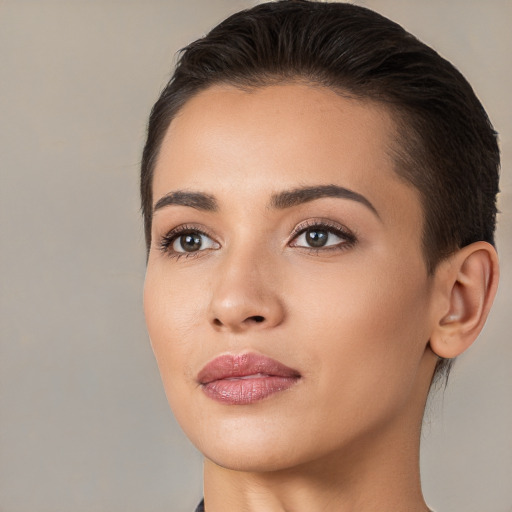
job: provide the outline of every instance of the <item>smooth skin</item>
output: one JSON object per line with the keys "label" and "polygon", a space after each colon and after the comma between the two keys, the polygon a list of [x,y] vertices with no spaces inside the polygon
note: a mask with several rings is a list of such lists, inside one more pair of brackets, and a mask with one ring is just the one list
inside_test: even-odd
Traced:
{"label": "smooth skin", "polygon": [[[344,97],[328,89],[296,82],[243,91],[231,86],[213,86],[188,101],[168,129],[156,166],[153,187],[154,205],[179,191],[206,196],[209,208],[202,202],[171,201],[155,210],[143,301],[149,334],[170,405],[181,427],[204,456],[204,492],[207,512],[293,511],[426,512],[419,476],[419,440],[424,405],[438,356],[455,357],[471,344],[483,326],[497,287],[498,265],[494,247],[481,241],[464,248],[439,264],[434,275],[428,275],[421,243],[423,215],[418,191],[397,176],[392,155],[396,138],[392,116],[383,106]],[[206,396],[196,377],[205,364],[221,354],[261,353],[297,370],[302,376],[293,387],[248,405],[225,405]],[[305,187],[325,187],[335,185],[364,197],[322,197],[276,206],[275,195]],[[326,244],[311,247],[319,232]],[[195,236],[193,244],[182,233]]]}

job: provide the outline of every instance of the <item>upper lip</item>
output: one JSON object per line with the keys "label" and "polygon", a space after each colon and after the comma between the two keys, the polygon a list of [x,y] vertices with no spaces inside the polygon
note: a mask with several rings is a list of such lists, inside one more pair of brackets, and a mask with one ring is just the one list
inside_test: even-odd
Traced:
{"label": "upper lip", "polygon": [[296,378],[301,377],[299,372],[273,359],[263,355],[254,353],[244,353],[235,355],[231,354],[227,354],[219,356],[207,363],[198,374],[197,379],[200,384],[206,384],[217,380],[255,375],[264,375],[281,377]]}

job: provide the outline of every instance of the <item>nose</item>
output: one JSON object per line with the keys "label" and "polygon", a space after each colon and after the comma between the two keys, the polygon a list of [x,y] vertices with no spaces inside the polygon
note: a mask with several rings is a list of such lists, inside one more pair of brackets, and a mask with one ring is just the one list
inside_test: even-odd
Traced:
{"label": "nose", "polygon": [[225,258],[217,272],[217,276],[213,286],[210,308],[210,317],[212,325],[216,330],[234,332],[265,329],[278,326],[283,322],[285,315],[285,309],[281,296],[279,282],[275,270],[275,266],[270,260],[249,251],[236,253],[233,250],[231,255]]}

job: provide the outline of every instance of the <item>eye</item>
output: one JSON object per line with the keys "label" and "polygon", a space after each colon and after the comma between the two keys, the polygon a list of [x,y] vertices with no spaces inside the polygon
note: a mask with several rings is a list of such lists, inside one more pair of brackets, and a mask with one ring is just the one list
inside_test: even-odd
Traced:
{"label": "eye", "polygon": [[290,245],[294,247],[301,247],[313,249],[319,249],[326,248],[330,249],[345,248],[354,244],[356,240],[354,235],[340,226],[333,226],[315,222],[317,223],[305,227],[300,225],[297,229],[298,233],[295,237]]}
{"label": "eye", "polygon": [[176,252],[185,252],[189,253],[212,248],[215,246],[215,242],[205,234],[197,232],[190,232],[179,235],[175,238],[172,244],[172,250]]}
{"label": "eye", "polygon": [[167,253],[171,256],[192,256],[197,253],[210,249],[215,249],[219,248],[219,244],[202,231],[185,226],[181,226],[174,229],[162,238],[160,245],[161,250]]}

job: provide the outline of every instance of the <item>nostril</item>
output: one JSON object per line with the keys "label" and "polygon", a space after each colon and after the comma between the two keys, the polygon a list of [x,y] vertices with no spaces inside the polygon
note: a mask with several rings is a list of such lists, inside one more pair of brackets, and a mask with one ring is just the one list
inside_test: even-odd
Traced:
{"label": "nostril", "polygon": [[[262,323],[266,321],[266,317],[259,315],[254,315],[245,318],[240,324],[240,327],[244,326],[247,327],[251,324],[257,324]],[[213,318],[213,324],[217,327],[234,327],[239,323],[232,319],[232,323],[228,318],[225,323],[221,318]]]}

